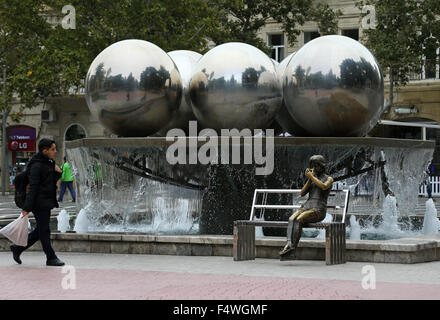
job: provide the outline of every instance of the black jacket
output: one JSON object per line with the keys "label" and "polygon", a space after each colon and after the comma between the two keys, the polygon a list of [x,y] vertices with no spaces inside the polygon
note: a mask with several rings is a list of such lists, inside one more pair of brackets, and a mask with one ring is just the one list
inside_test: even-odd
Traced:
{"label": "black jacket", "polygon": [[50,210],[57,206],[58,209],[58,204],[56,196],[57,188],[56,184],[62,174],[55,171],[55,162],[41,152],[39,152],[31,159],[28,165],[28,170],[30,190],[26,197],[25,203],[22,209],[29,212],[33,211]]}

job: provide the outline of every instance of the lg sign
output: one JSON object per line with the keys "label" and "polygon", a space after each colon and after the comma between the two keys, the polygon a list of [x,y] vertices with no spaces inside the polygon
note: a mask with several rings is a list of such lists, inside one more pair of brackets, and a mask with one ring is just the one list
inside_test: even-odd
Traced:
{"label": "lg sign", "polygon": [[36,133],[34,128],[27,127],[21,126],[16,126],[18,127],[13,127],[8,130],[8,148],[10,151],[25,152],[35,152],[35,147]]}
{"label": "lg sign", "polygon": [[18,141],[9,141],[8,145],[8,149],[11,151],[22,151],[20,152],[29,151],[35,151],[35,141],[29,140],[20,140]]}

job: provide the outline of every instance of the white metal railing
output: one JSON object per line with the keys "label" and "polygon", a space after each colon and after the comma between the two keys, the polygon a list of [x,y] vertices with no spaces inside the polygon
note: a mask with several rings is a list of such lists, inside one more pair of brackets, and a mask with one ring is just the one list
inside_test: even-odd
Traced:
{"label": "white metal railing", "polygon": [[[255,215],[255,209],[259,209],[263,211],[261,213],[264,217],[264,209],[297,209],[301,207],[299,204],[295,205],[294,204],[290,205],[275,205],[267,204],[267,194],[271,193],[282,194],[289,194],[300,193],[302,189],[255,189],[254,194],[252,205],[251,212],[249,220],[253,222]],[[348,207],[349,196],[349,192],[348,188],[343,190],[332,190],[330,194],[337,192],[344,192],[345,196],[344,205],[342,206],[335,205],[333,206],[327,206],[327,208],[339,209],[343,209],[342,223],[343,221],[344,223],[346,214]],[[262,199],[263,204],[257,204],[258,194],[262,194],[263,198]]]}
{"label": "white metal railing", "polygon": [[[429,179],[431,184],[432,192],[433,197],[434,195],[439,196],[440,194],[440,176],[431,176]],[[427,185],[426,183],[422,183],[419,189],[419,195],[426,196],[428,196],[427,191]]]}

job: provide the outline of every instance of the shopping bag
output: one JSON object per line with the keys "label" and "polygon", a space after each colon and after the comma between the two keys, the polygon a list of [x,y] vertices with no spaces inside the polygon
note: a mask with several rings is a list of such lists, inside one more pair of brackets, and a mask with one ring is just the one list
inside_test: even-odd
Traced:
{"label": "shopping bag", "polygon": [[28,238],[28,215],[24,216],[21,214],[18,218],[7,225],[0,230],[0,234],[2,234],[9,239],[15,244],[21,246],[26,246]]}

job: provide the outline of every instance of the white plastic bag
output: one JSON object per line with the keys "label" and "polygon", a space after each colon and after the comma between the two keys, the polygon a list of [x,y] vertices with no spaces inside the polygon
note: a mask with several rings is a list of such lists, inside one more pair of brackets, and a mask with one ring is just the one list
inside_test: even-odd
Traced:
{"label": "white plastic bag", "polygon": [[28,238],[28,225],[29,221],[28,219],[28,215],[24,216],[21,214],[18,218],[1,229],[0,228],[0,233],[9,239],[15,244],[21,246],[26,246]]}

